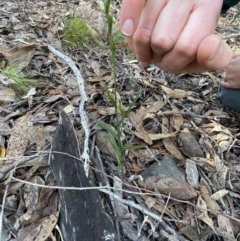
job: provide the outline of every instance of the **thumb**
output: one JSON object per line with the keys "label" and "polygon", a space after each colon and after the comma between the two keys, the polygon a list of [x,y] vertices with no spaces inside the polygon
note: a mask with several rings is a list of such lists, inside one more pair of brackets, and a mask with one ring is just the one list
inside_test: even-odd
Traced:
{"label": "thumb", "polygon": [[145,0],[123,0],[122,3],[120,14],[120,27],[122,32],[125,36],[129,36],[133,35],[133,34],[137,28],[140,17],[145,4]]}
{"label": "thumb", "polygon": [[201,43],[198,49],[197,55],[197,59],[200,64],[205,67],[209,69],[214,70],[220,69],[226,67],[230,62],[233,56],[233,53],[230,47],[217,35],[212,34],[212,35],[207,36]]}

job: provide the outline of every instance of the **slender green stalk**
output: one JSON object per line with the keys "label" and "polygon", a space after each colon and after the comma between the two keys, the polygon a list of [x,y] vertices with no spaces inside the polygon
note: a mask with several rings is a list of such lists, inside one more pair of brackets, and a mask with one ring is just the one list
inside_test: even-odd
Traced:
{"label": "slender green stalk", "polygon": [[109,141],[114,149],[116,154],[116,159],[118,163],[118,167],[122,172],[123,168],[123,155],[124,151],[129,150],[136,150],[145,146],[140,146],[134,145],[130,143],[123,144],[121,138],[123,130],[123,124],[125,119],[132,109],[139,97],[141,93],[139,93],[128,108],[126,111],[123,107],[121,100],[117,98],[117,82],[116,71],[117,73],[116,66],[116,50],[114,38],[112,33],[113,23],[113,16],[109,13],[111,0],[105,0],[104,4],[108,27],[108,41],[110,46],[112,69],[114,81],[114,96],[112,96],[109,90],[106,85],[103,87],[110,102],[114,107],[117,121],[115,126],[116,132],[113,131],[108,125],[101,121],[90,115],[88,116],[92,119],[104,129],[108,132]]}

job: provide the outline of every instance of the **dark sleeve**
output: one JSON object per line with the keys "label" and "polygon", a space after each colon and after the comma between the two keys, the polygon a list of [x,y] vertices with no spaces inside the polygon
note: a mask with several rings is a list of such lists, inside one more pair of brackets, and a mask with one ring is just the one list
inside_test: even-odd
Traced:
{"label": "dark sleeve", "polygon": [[221,13],[223,14],[226,13],[226,12],[230,7],[234,6],[240,2],[240,0],[224,0],[223,3],[222,9]]}

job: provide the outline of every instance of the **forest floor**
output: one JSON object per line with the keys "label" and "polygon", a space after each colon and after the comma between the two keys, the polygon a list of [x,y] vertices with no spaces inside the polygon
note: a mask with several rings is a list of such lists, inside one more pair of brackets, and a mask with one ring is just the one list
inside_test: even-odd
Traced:
{"label": "forest floor", "polygon": [[[53,194],[51,190],[43,187],[54,184],[49,161],[52,141],[59,124],[59,110],[62,109],[70,118],[83,152],[86,134],[79,113],[79,104],[82,98],[75,74],[67,63],[47,47],[50,45],[71,59],[81,72],[85,86],[84,90],[88,98],[84,105],[85,111],[95,118],[105,123],[105,127],[92,118],[88,117],[90,159],[94,152],[99,153],[98,158],[110,186],[115,186],[116,176],[121,180],[121,188],[126,190],[119,194],[122,200],[130,201],[141,206],[143,210],[135,210],[134,205],[124,203],[127,213],[112,211],[117,229],[116,234],[117,238],[112,240],[240,240],[240,115],[222,105],[217,94],[218,86],[223,77],[223,70],[198,74],[174,74],[168,73],[152,65],[145,69],[139,66],[119,30],[118,21],[120,1],[114,0],[110,10],[114,17],[114,31],[116,43],[117,88],[114,92],[113,71],[106,34],[107,27],[102,2],[97,0],[91,1],[64,0],[50,1],[15,1],[1,0],[0,5],[0,148],[1,210],[1,240],[61,240],[61,231],[58,227],[59,216],[58,201],[53,204],[51,214],[46,211],[49,205],[45,197]],[[238,5],[220,19],[217,31],[233,49],[235,53],[240,53],[240,18]],[[100,43],[69,44],[65,31],[67,23],[73,16],[83,18],[92,28],[93,35]],[[116,96],[124,111],[117,115],[120,119],[124,116],[119,140],[122,145],[113,146],[112,136],[116,133],[116,111],[107,92],[112,96]],[[116,155],[119,151],[122,159],[123,171],[119,171]],[[89,167],[95,174],[97,167],[93,162]],[[44,239],[42,232],[47,233]],[[35,233],[33,238],[29,233]],[[105,205],[111,207],[111,203]]]}

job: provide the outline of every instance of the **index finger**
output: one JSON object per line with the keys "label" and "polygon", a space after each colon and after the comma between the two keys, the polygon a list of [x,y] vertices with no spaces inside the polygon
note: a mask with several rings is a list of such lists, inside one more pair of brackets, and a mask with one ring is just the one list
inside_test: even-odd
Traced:
{"label": "index finger", "polygon": [[135,31],[136,31],[141,14],[145,4],[145,0],[123,0],[122,3],[120,14],[120,26],[122,33],[126,36],[132,36]]}

